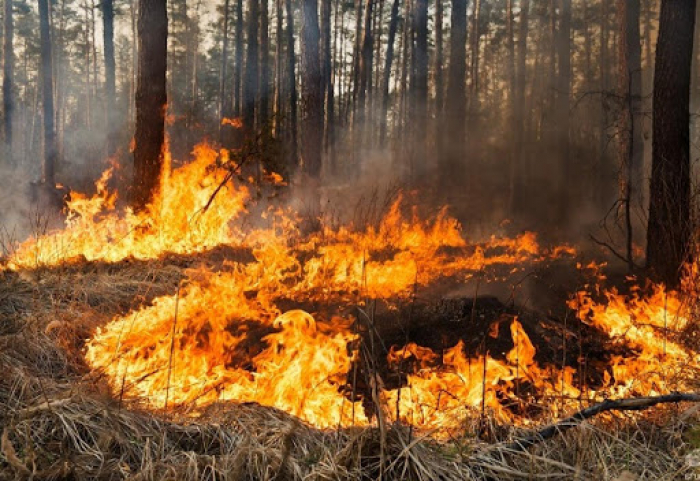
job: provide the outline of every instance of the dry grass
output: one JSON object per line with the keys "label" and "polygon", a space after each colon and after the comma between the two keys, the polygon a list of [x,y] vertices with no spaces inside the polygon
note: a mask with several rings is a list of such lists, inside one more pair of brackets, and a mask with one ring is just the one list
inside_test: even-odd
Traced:
{"label": "dry grass", "polygon": [[[682,479],[693,472],[682,457],[693,447],[687,434],[698,418],[694,412],[686,415],[675,406],[655,411],[656,418],[624,415],[595,420],[524,453],[509,451],[495,441],[487,443],[468,435],[440,443],[405,426],[393,426],[385,430],[369,429],[315,430],[281,411],[256,405],[219,404],[210,407],[201,420],[177,419],[174,414],[145,412],[135,405],[111,398],[101,377],[85,368],[81,355],[82,343],[97,325],[159,295],[172,292],[186,267],[176,265],[124,263],[120,267],[76,265],[58,269],[21,273],[0,273],[0,479],[269,480],[405,479],[412,480],[490,479],[497,480],[552,479]],[[502,442],[517,435],[517,429],[500,426],[491,429]],[[463,432],[475,432],[468,425]]]}

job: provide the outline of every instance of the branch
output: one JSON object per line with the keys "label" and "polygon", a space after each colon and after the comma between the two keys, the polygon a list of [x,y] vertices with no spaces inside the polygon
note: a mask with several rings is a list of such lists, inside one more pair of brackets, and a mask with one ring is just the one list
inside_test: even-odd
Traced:
{"label": "branch", "polygon": [[568,418],[546,427],[530,435],[507,444],[504,448],[514,451],[525,451],[531,447],[579,425],[586,420],[604,412],[613,411],[638,411],[647,409],[663,403],[694,402],[700,402],[700,394],[686,393],[674,393],[668,395],[615,400],[610,399],[582,410]]}

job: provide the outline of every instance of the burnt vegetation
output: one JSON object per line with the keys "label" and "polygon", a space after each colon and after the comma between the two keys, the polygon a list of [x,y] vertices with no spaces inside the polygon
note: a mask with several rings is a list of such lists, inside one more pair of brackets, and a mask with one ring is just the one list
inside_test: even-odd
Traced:
{"label": "burnt vegetation", "polygon": [[0,187],[0,479],[413,479],[691,479],[700,475],[700,329],[696,168],[700,82],[699,12],[693,0],[1,0],[2,84]]}

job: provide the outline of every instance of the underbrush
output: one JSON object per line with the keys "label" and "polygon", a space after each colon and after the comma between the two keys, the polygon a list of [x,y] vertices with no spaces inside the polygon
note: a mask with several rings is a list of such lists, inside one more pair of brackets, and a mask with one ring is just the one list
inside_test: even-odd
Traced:
{"label": "underbrush", "polygon": [[409,479],[415,480],[486,479],[682,479],[698,475],[685,456],[700,445],[697,434],[698,408],[672,404],[643,414],[610,414],[593,420],[522,452],[509,448],[507,442],[529,432],[525,427],[503,426],[476,420],[463,428],[464,435],[441,441],[402,425],[383,425],[379,427],[317,430],[280,411],[255,404],[217,403],[195,419],[186,413],[146,411],[137,403],[111,393],[101,373],[89,371],[82,357],[83,342],[110,319],[173,291],[190,266],[187,262],[124,262],[114,266],[80,263],[59,268],[0,273],[0,424],[2,431],[0,450],[0,479],[132,479],[136,480]]}

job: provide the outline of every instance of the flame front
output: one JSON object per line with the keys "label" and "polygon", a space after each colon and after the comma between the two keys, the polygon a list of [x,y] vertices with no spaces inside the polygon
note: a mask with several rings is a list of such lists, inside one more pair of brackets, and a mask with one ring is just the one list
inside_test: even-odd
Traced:
{"label": "flame front", "polygon": [[[95,197],[72,195],[65,229],[23,242],[6,265],[15,270],[82,260],[116,262],[127,258],[156,259],[167,253],[196,254],[221,245],[246,247],[255,259],[246,263],[227,263],[216,272],[201,268],[189,270],[175,293],[155,299],[151,304],[109,321],[87,344],[86,359],[91,367],[104,372],[116,394],[137,398],[155,408],[179,408],[196,412],[217,401],[253,402],[276,407],[321,428],[369,424],[378,415],[426,429],[440,430],[458,427],[467,416],[486,409],[502,421],[518,418],[516,406],[528,401],[520,386],[529,386],[528,395],[547,401],[554,415],[585,400],[611,395],[663,393],[682,386],[685,370],[700,367],[696,355],[673,339],[690,321],[679,296],[656,286],[648,297],[637,291],[628,297],[611,290],[599,304],[589,292],[581,292],[569,303],[581,319],[609,335],[611,342],[633,347],[634,354],[615,358],[600,387],[584,390],[573,367],[540,366],[535,360],[536,349],[518,318],[509,320],[513,348],[498,360],[487,352],[469,358],[461,341],[439,353],[415,344],[392,347],[386,360],[390,368],[408,371],[400,388],[388,388],[377,378],[371,384],[380,411],[368,411],[352,380],[360,363],[360,339],[355,320],[342,306],[365,306],[368,299],[406,300],[419,288],[446,278],[460,282],[497,265],[508,266],[508,270],[574,252],[566,245],[545,251],[531,232],[512,239],[494,237],[484,243],[467,243],[459,224],[443,209],[431,220],[422,220],[415,209],[406,217],[404,200],[398,198],[377,226],[333,228],[323,223],[316,232],[304,236],[298,231],[295,213],[273,208],[254,220],[245,208],[250,195],[247,186],[226,182],[226,172],[214,167],[223,153],[201,144],[192,163],[165,172],[160,194],[145,213],[116,212],[116,196],[107,190],[108,171],[98,183]],[[317,314],[280,308],[284,301],[336,307],[335,314]],[[671,373],[666,366],[684,366]]]}

